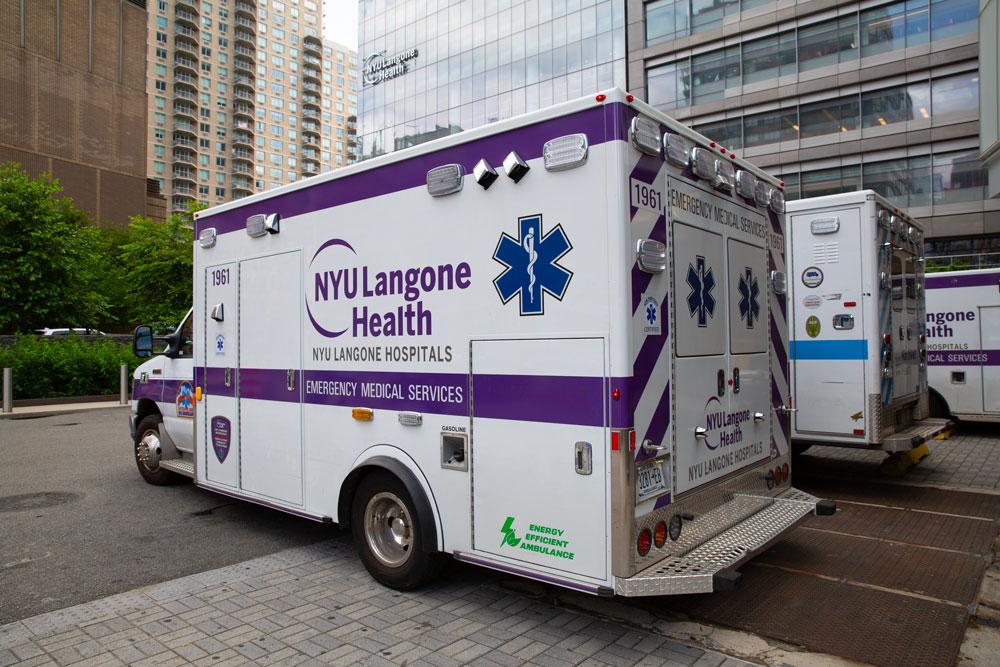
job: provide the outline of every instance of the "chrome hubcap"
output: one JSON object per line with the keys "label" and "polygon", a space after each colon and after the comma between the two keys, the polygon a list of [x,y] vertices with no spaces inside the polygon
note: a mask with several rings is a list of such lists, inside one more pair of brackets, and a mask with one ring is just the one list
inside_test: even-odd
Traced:
{"label": "chrome hubcap", "polygon": [[136,448],[136,456],[138,460],[143,466],[152,471],[158,467],[161,449],[158,433],[154,431],[147,431],[140,440]]}
{"label": "chrome hubcap", "polygon": [[364,518],[365,535],[368,546],[379,561],[390,567],[398,567],[404,564],[410,556],[412,543],[412,519],[404,504],[394,493],[382,492],[375,495],[368,503],[365,509]]}

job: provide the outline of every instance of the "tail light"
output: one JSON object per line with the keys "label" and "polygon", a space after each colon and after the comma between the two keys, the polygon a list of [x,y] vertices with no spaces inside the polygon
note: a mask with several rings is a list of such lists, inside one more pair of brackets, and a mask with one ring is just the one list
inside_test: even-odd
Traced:
{"label": "tail light", "polygon": [[775,484],[778,485],[782,483],[782,470],[780,467],[776,467],[774,471]]}
{"label": "tail light", "polygon": [[890,333],[884,333],[883,336],[883,344],[888,345],[886,346],[891,345],[892,341],[892,338]]}
{"label": "tail light", "polygon": [[646,556],[650,549],[652,541],[652,536],[651,532],[648,528],[644,528],[639,534],[637,541],[637,549],[639,556]]}
{"label": "tail light", "polygon": [[665,521],[661,521],[656,524],[653,535],[653,543],[658,548],[662,548],[666,542],[667,536],[667,526]]}
{"label": "tail light", "polygon": [[790,469],[787,462],[782,465],[782,476],[785,481],[789,481]]}

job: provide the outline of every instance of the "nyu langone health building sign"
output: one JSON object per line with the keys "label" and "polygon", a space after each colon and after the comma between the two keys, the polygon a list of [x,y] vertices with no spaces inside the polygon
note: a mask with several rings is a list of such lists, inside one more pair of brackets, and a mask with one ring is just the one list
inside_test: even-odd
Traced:
{"label": "nyu langone health building sign", "polygon": [[366,85],[375,85],[384,81],[405,74],[408,70],[409,62],[419,56],[418,49],[410,49],[390,57],[386,57],[384,50],[366,57],[363,66],[363,80]]}

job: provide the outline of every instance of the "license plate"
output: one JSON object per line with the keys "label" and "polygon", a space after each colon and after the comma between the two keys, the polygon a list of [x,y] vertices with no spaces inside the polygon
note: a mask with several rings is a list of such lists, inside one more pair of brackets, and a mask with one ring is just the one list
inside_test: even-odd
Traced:
{"label": "license plate", "polygon": [[637,500],[642,500],[666,489],[667,483],[660,460],[656,460],[642,465],[637,468],[636,481],[636,490]]}

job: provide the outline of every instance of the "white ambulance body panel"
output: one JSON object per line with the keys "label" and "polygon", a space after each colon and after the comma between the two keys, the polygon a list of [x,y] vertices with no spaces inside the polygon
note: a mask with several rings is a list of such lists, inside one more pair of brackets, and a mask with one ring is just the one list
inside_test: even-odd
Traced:
{"label": "white ambulance body panel", "polygon": [[[932,274],[927,277],[927,308],[926,323],[928,342],[928,369],[933,408],[938,407],[944,415],[950,414],[965,420],[1000,421],[1000,269],[980,269]],[[935,407],[937,399],[943,402]]]}
{"label": "white ambulance body panel", "polygon": [[789,301],[791,313],[790,348],[794,407],[792,438],[798,443],[880,448],[889,451],[908,450],[945,426],[938,420],[927,420],[927,384],[924,342],[923,232],[916,222],[873,191],[860,191],[788,202]]}
{"label": "white ambulance body panel", "polygon": [[[351,522],[353,494],[375,470],[387,471],[404,482],[418,516],[391,519],[393,532],[416,521],[430,545],[459,559],[593,593],[647,595],[718,590],[730,572],[818,508],[817,499],[789,487],[788,368],[783,282],[783,194],[774,179],[657,111],[614,90],[337,170],[196,214],[194,383],[202,390],[195,411],[195,480],[200,486],[325,522]],[[455,191],[432,197],[428,180]]]}

